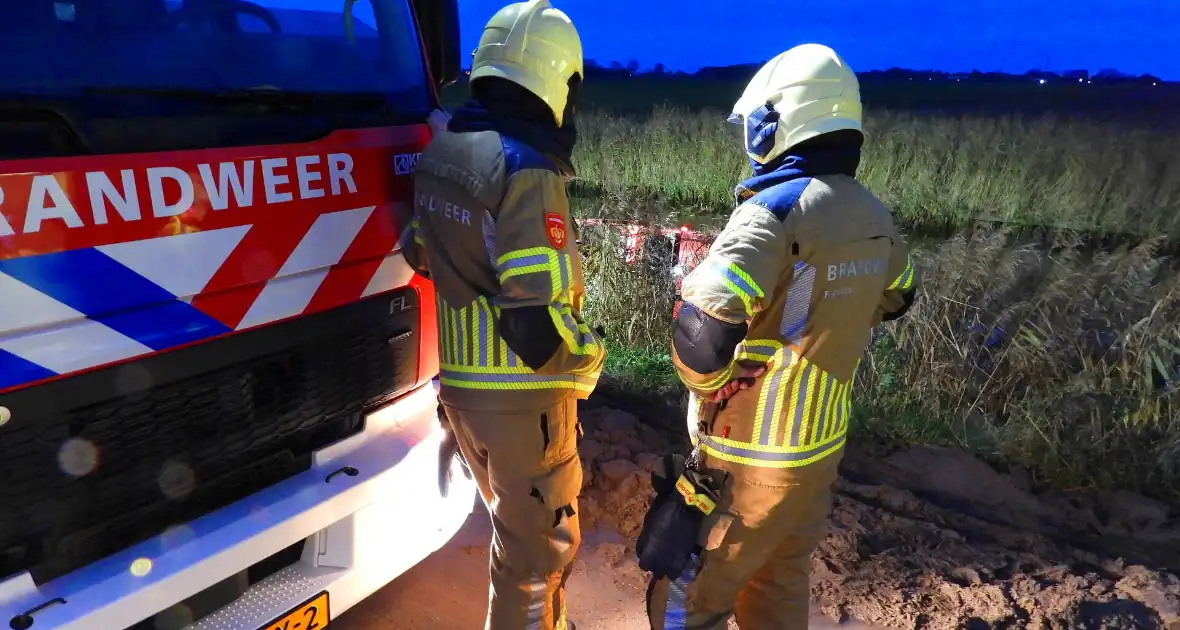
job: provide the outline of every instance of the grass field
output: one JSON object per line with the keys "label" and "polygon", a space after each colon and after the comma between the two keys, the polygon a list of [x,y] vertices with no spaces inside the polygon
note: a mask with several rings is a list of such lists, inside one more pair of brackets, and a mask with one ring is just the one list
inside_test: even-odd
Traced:
{"label": "grass field", "polygon": [[[1047,105],[1079,102],[1077,93],[1046,94],[1030,115],[1019,106],[1020,89],[996,89],[988,102],[979,86],[955,93],[909,92],[902,86],[875,100],[921,106],[923,101],[953,104],[952,113],[875,107],[867,95],[867,143],[859,178],[895,211],[926,280],[918,303],[904,320],[879,327],[858,381],[856,434],[862,439],[960,445],[1002,466],[1023,467],[1041,487],[1136,490],[1180,504],[1180,271],[1171,256],[1180,244],[1180,138],[1158,97],[1139,109],[1129,106],[1144,100],[1125,90],[1094,98],[1092,120],[1073,109],[1045,115]],[[731,211],[731,187],[748,173],[733,127],[723,123],[724,110],[741,86],[643,79],[588,88],[589,105],[582,116],[571,194],[578,217],[626,218],[658,227],[686,223],[714,231]],[[665,262],[621,263],[616,233],[585,229],[588,317],[607,328],[611,350],[607,371],[616,385],[652,392],[677,388],[667,355],[675,291]]]}
{"label": "grass field", "polygon": [[[898,219],[910,232],[942,234],[972,226],[979,220],[1000,220],[1013,224],[1067,228],[1149,237],[1161,234],[1180,240],[1180,136],[1159,135],[1155,130],[1048,117],[963,115],[958,117],[870,111],[866,122],[867,144],[859,178],[893,208]],[[732,186],[749,171],[737,148],[736,131],[717,110],[694,111],[663,107],[642,118],[592,112],[581,119],[581,141],[575,157],[579,172],[573,190],[583,214],[711,224],[724,219],[731,206]]]}

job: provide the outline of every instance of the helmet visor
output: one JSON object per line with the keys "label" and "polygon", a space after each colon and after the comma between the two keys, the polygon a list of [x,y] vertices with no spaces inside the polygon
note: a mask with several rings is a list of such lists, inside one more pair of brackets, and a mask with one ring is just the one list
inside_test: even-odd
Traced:
{"label": "helmet visor", "polygon": [[780,113],[774,109],[772,104],[768,102],[747,116],[736,113],[732,113],[727,119],[727,123],[741,125],[744,149],[749,153],[761,157],[768,155],[773,150]]}

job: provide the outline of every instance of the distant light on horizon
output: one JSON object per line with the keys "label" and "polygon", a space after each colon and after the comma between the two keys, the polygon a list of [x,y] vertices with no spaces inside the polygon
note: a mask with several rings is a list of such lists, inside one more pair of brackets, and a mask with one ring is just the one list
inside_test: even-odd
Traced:
{"label": "distant light on horizon", "polygon": [[1046,83],[1046,79],[1043,79],[1043,78],[1039,80],[1039,84],[1043,85]]}

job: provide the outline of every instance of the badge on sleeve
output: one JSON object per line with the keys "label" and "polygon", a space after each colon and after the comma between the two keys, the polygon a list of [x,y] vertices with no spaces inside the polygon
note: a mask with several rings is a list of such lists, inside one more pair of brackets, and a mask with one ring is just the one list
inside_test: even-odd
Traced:
{"label": "badge on sleeve", "polygon": [[565,220],[562,216],[556,213],[551,212],[545,214],[544,219],[545,223],[546,235],[551,245],[558,250],[563,249],[567,241],[567,232]]}

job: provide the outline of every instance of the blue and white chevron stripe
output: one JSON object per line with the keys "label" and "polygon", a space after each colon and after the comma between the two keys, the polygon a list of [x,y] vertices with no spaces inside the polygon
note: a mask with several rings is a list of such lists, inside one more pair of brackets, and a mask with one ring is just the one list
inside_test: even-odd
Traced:
{"label": "blue and white chevron stripe", "polygon": [[189,305],[190,298],[199,293],[245,235],[248,225],[0,261],[0,390],[67,373],[83,370],[197,341],[231,331],[228,327]]}

